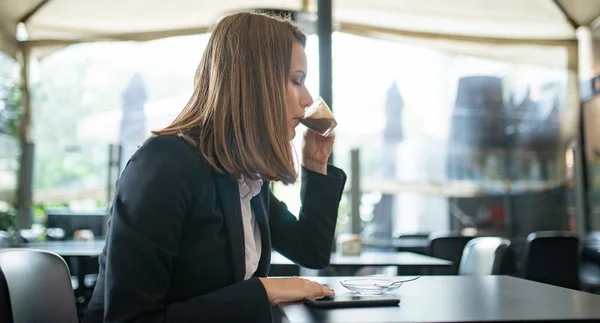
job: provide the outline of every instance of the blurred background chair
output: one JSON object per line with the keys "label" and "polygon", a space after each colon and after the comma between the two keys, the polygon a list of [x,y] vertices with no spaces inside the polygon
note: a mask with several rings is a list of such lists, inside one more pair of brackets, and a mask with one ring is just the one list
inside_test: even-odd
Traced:
{"label": "blurred background chair", "polygon": [[527,240],[525,248],[524,261],[525,268],[524,273],[524,278],[531,280],[558,286],[573,289],[579,289],[579,240],[575,234],[564,231],[545,231],[528,234]]}
{"label": "blurred background chair", "polygon": [[27,323],[31,322],[44,323],[52,323],[56,322],[73,323],[78,322],[73,291],[71,285],[69,270],[64,260],[56,254],[43,251],[27,249],[5,249],[0,251],[0,267],[6,279],[8,293],[11,304],[13,323]]}
{"label": "blurred background chair", "polygon": [[583,240],[582,252],[579,273],[581,289],[589,292],[598,293],[600,292],[600,231],[595,231],[587,234]]}
{"label": "blurred background chair", "polygon": [[457,232],[434,232],[429,235],[429,248],[428,252],[430,256],[447,260],[452,261],[453,265],[447,268],[441,268],[431,269],[429,273],[436,275],[457,275],[459,266],[463,253],[463,251],[468,242],[476,237],[473,236],[464,236]]}
{"label": "blurred background chair", "polygon": [[511,244],[508,239],[497,237],[479,237],[471,240],[465,246],[460,263],[459,270],[459,275],[500,275],[508,267],[507,263],[511,261],[508,250]]}
{"label": "blurred background chair", "polygon": [[28,243],[35,243],[40,241],[40,232],[36,230],[30,229],[20,229],[17,234],[19,239],[19,242]]}
{"label": "blurred background chair", "polygon": [[50,227],[46,229],[46,236],[48,241],[59,241],[64,240],[66,235],[64,229],[60,228]]}
{"label": "blurred background chair", "polygon": [[4,231],[0,231],[0,249],[10,247],[11,243],[11,236],[8,232]]}

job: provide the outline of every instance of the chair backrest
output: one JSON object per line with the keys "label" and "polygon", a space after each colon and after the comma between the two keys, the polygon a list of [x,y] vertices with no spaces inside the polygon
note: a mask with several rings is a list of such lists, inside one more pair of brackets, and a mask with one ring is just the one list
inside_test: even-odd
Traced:
{"label": "chair backrest", "polygon": [[569,232],[559,231],[547,231],[532,233],[528,236],[525,251],[525,269],[524,278],[540,282],[573,289],[579,289],[579,240],[576,235]]}
{"label": "chair backrest", "polygon": [[458,274],[459,264],[461,260],[464,248],[469,241],[475,237],[473,236],[463,236],[458,233],[448,232],[436,232],[429,235],[429,254],[430,256],[447,260],[452,261],[453,265],[448,268],[436,268],[432,274],[443,275],[454,275]]}
{"label": "chair backrest", "polygon": [[581,241],[582,245],[590,246],[596,248],[600,248],[600,231],[591,231],[586,234],[582,242]]}
{"label": "chair backrest", "polygon": [[460,275],[496,275],[501,274],[502,265],[506,252],[510,246],[510,240],[498,237],[479,237],[469,241],[465,247],[463,253],[460,263],[459,272]]}
{"label": "chair backrest", "polygon": [[21,229],[17,232],[19,238],[20,238],[21,242],[28,243],[35,243],[40,241],[40,232],[30,229]]}
{"label": "chair backrest", "polygon": [[4,231],[0,231],[0,248],[6,248],[10,247],[11,243],[11,236],[8,232]]}
{"label": "chair backrest", "polygon": [[0,322],[9,323],[13,323],[11,306],[7,283],[4,274],[0,267]]}
{"label": "chair backrest", "polygon": [[74,323],[78,322],[75,299],[71,284],[69,270],[64,260],[56,254],[44,251],[27,249],[2,249],[0,253],[0,266],[6,279],[14,323],[22,323],[31,322],[46,323],[57,322]]}

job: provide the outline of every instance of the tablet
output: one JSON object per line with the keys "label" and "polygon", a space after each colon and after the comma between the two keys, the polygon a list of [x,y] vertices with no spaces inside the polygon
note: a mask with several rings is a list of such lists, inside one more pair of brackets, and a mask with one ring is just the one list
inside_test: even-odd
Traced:
{"label": "tablet", "polygon": [[399,299],[392,296],[375,295],[371,296],[363,295],[337,295],[333,296],[329,296],[319,299],[305,299],[304,301],[306,305],[319,308],[337,308],[360,307],[396,306],[400,303]]}

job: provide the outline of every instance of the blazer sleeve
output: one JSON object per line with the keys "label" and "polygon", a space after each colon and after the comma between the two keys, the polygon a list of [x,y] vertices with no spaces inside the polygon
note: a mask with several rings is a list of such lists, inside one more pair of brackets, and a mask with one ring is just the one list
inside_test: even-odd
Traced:
{"label": "blazer sleeve", "polygon": [[192,162],[185,164],[176,156],[182,152],[173,148],[172,144],[143,146],[132,158],[119,180],[111,213],[111,223],[107,240],[104,289],[104,323],[137,322],[271,322],[271,313],[267,295],[261,282],[254,278],[229,286],[208,294],[195,297],[183,302],[167,303],[166,299],[170,286],[173,260],[178,256],[179,247],[184,220],[192,202],[192,189],[200,189],[198,184],[202,179],[197,173],[198,165]]}
{"label": "blazer sleeve", "polygon": [[269,201],[269,222],[273,248],[293,261],[307,268],[320,269],[327,267],[329,263],[337,219],[338,209],[346,180],[346,174],[340,169],[328,164],[328,174],[324,175],[302,168],[301,197],[302,206],[298,218],[288,211],[287,206],[279,200],[270,192]]}

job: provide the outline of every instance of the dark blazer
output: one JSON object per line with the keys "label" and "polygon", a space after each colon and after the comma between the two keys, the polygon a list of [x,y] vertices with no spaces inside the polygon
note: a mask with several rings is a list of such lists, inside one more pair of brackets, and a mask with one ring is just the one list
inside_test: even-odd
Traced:
{"label": "dark blazer", "polygon": [[105,248],[99,259],[100,266],[98,280],[84,320],[85,323],[116,322],[271,322],[271,310],[265,290],[258,277],[268,276],[271,247],[301,265],[310,268],[323,268],[328,266],[339,205],[346,177],[343,171],[329,165],[327,176],[303,169],[301,194],[302,208],[298,219],[271,193],[268,182],[251,202],[260,229],[262,241],[262,254],[255,277],[244,281],[245,265],[244,238],[238,182],[228,176],[216,174],[195,148],[178,136],[158,136],[147,140],[130,159],[118,182],[112,208]]}

